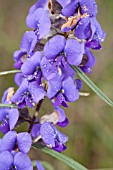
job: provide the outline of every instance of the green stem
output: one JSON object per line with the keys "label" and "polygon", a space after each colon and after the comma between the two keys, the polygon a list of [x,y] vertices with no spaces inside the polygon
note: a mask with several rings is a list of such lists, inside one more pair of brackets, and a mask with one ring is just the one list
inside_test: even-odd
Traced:
{"label": "green stem", "polygon": [[22,71],[20,70],[9,70],[11,71],[6,71],[0,72],[0,76],[10,74],[14,74]]}
{"label": "green stem", "polygon": [[86,76],[86,75],[80,68],[73,66],[71,66],[74,70],[79,76],[92,90],[102,99],[109,105],[113,107],[113,101],[112,103],[111,99],[108,98],[95,84],[90,80],[88,76]]}
{"label": "green stem", "polygon": [[2,107],[11,108],[18,108],[18,106],[13,104],[4,104],[0,103],[0,107],[4,108]]}

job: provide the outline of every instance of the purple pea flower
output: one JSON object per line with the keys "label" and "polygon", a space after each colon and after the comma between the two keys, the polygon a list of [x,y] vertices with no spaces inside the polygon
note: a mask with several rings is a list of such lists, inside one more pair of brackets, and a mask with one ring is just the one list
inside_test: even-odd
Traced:
{"label": "purple pea flower", "polygon": [[24,35],[22,39],[21,45],[20,46],[20,50],[15,51],[13,56],[14,58],[15,63],[14,66],[16,69],[20,69],[22,65],[26,60],[26,58],[32,54],[34,49],[37,42],[37,37],[34,31],[27,31]]}
{"label": "purple pea flower", "polygon": [[14,170],[18,170],[16,169],[21,170],[33,170],[32,163],[28,156],[26,154],[19,152],[14,155],[10,152],[9,151],[5,151],[1,153],[0,156],[0,169],[3,170],[7,170],[5,169],[9,170],[7,169]]}
{"label": "purple pea flower", "polygon": [[52,99],[54,107],[55,106],[60,106],[61,104],[65,107],[67,107],[66,101],[69,102],[73,102],[79,98],[79,93],[77,88],[73,81],[74,80],[70,77],[68,77],[62,81],[60,85],[59,81],[56,82],[51,80],[49,81],[48,86],[47,94],[48,98]]}
{"label": "purple pea flower", "polygon": [[47,42],[44,48],[44,53],[45,57],[49,60],[53,60],[59,56],[61,52],[62,53],[64,54],[66,58],[68,63],[73,65],[78,66],[81,62],[83,57],[84,49],[84,43],[79,43],[77,40],[73,39],[68,39],[66,42],[66,40],[63,36],[59,35],[55,36]]}
{"label": "purple pea flower", "polygon": [[53,149],[59,151],[57,152],[61,152],[66,149],[65,143],[69,140],[68,139],[64,134],[57,130],[55,126],[48,122],[45,122],[41,125],[40,130],[40,134],[42,139],[46,145],[52,147]]}
{"label": "purple pea flower", "polygon": [[[31,147],[32,141],[30,134],[29,134],[26,132],[22,132],[18,134],[17,135],[16,131],[9,131],[9,132],[5,134],[1,140],[0,145],[0,151],[1,153],[5,151],[9,151],[9,152],[13,151],[17,151],[18,150],[23,153],[26,154],[28,153]],[[18,149],[17,147],[18,145]]]}
{"label": "purple pea flower", "polygon": [[42,99],[44,99],[45,93],[44,89],[43,87],[38,85],[36,81],[30,82],[27,81],[27,79],[24,79],[21,84],[20,86],[14,95],[13,97],[12,95],[11,101],[14,103],[18,104],[19,107],[22,108],[27,105],[28,106],[32,108],[35,104],[36,104]]}
{"label": "purple pea flower", "polygon": [[48,14],[48,12],[42,8],[38,8],[36,7],[37,5],[36,3],[29,12],[29,13],[26,19],[26,23],[29,28],[34,28],[35,32],[37,35],[38,40],[42,39],[44,36],[50,32],[51,24]]}
{"label": "purple pea flower", "polygon": [[[5,134],[6,133],[14,128],[16,124],[19,117],[19,113],[17,108],[0,108],[0,124],[1,122],[0,127],[0,131]],[[9,88],[5,91],[3,96],[2,99],[2,103],[9,104],[13,103],[11,102],[10,99],[12,96],[14,92],[14,88],[12,87]]]}

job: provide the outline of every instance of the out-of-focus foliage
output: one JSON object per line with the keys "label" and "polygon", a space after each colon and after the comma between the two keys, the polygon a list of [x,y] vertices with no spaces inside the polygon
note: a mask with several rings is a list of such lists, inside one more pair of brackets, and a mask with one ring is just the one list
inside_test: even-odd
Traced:
{"label": "out-of-focus foliage", "polygon": [[[66,114],[68,115],[70,122],[69,126],[63,130],[69,137],[68,147],[64,154],[66,154],[90,169],[109,168],[113,168],[113,109],[105,103],[84,84],[82,91],[90,92],[90,97],[82,97],[76,102],[70,105],[69,109],[66,109]],[[0,71],[13,69],[13,52],[19,48],[19,44],[21,40],[23,34],[27,29],[25,23],[25,19],[28,12],[29,8],[32,4],[36,2],[35,0],[0,0]],[[103,29],[106,31],[107,35],[105,42],[103,44],[103,49],[94,53],[97,60],[96,64],[90,77],[113,101],[113,30],[113,0],[97,0],[98,8],[98,19],[101,24]],[[58,161],[48,156],[43,153],[32,150],[30,154],[31,158],[33,158],[51,162],[54,167],[58,170],[62,169],[65,170],[69,170],[69,168],[65,165]],[[2,97],[3,91],[10,86],[14,86],[13,75],[6,76],[0,77],[0,97]],[[47,100],[43,105],[41,111],[43,113],[49,112],[52,107],[50,103]],[[25,128],[24,125],[21,129]]]}

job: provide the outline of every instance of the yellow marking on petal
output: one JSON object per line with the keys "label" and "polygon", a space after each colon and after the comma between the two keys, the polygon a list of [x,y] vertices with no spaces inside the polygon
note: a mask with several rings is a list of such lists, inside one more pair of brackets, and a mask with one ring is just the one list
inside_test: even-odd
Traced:
{"label": "yellow marking on petal", "polygon": [[9,101],[10,101],[10,100],[14,93],[14,88],[12,87],[13,88],[9,88],[6,100]]}

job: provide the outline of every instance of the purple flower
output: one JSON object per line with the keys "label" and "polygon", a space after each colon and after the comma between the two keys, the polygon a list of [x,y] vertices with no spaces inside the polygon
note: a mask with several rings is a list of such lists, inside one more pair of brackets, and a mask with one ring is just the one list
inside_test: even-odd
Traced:
{"label": "purple flower", "polygon": [[78,89],[77,89],[75,84],[74,83],[72,78],[70,77],[66,77],[68,78],[64,79],[60,84],[59,81],[51,80],[50,82],[49,80],[47,94],[48,98],[53,99],[55,99],[51,101],[53,101],[53,105],[56,106],[60,106],[62,104],[64,106],[68,106],[66,105],[66,101],[69,102],[73,102],[79,98],[79,94]]}
{"label": "purple flower", "polygon": [[[81,13],[82,15],[84,14],[88,14],[90,17],[95,16],[96,16],[97,12],[97,6],[95,1],[93,0],[75,0],[71,1],[68,1],[70,2],[66,4],[68,5],[65,5],[62,11],[62,14],[67,17],[73,16],[77,13],[79,8],[80,8]],[[59,0],[57,1],[61,1],[63,0]]]}
{"label": "purple flower", "polygon": [[16,69],[20,69],[22,65],[26,60],[26,58],[32,54],[34,49],[37,42],[37,37],[34,31],[27,31],[24,35],[21,42],[20,49],[20,50],[15,51],[13,56],[14,58],[15,63],[14,66]]}
{"label": "purple flower", "polygon": [[32,141],[30,134],[26,133],[28,132],[23,132],[18,134],[14,131],[9,131],[9,132],[5,134],[1,140],[0,145],[0,152],[8,151],[12,152],[10,151],[17,150],[17,149],[21,152],[27,154],[29,151],[31,147]]}
{"label": "purple flower", "polygon": [[30,11],[26,19],[27,26],[30,28],[34,28],[35,31],[37,35],[38,40],[42,39],[44,36],[50,32],[51,24],[50,20],[48,16],[48,12],[42,8],[36,8],[32,7],[35,9],[30,10]]}
{"label": "purple flower", "polygon": [[50,146],[51,147],[59,152],[62,152],[65,148],[66,150],[65,145],[65,144],[68,140],[68,138],[62,133],[55,128],[57,127],[54,127],[51,123],[47,122],[45,122],[41,125],[40,130],[40,134],[42,138],[42,139],[46,145]]}
{"label": "purple flower", "polygon": [[61,53],[65,55],[66,58],[68,63],[73,65],[78,66],[81,62],[83,57],[84,49],[84,43],[79,43],[77,40],[73,39],[68,39],[66,42],[66,39],[62,36],[58,35],[56,36],[55,36],[47,42],[44,48],[44,54],[47,59],[52,60],[53,60],[59,56],[60,56]]}
{"label": "purple flower", "polygon": [[32,108],[35,104],[36,104],[42,99],[44,99],[45,93],[44,89],[43,87],[38,85],[36,81],[30,82],[28,82],[25,78],[22,83],[14,95],[13,97],[12,95],[11,101],[14,103],[18,104],[18,106],[22,108],[23,107],[27,105],[28,106]]}
{"label": "purple flower", "polygon": [[32,163],[31,161],[26,154],[19,152],[14,155],[10,152],[9,151],[5,151],[1,153],[0,156],[0,166],[1,170],[15,169],[16,170],[16,169],[21,170],[33,170]]}
{"label": "purple flower", "polygon": [[4,132],[4,134],[13,129],[14,129],[15,126],[18,120],[19,116],[19,114],[18,109],[14,108],[8,109],[10,108],[4,108],[0,109],[0,123],[1,121],[0,128],[0,132],[1,130],[3,134]]}

